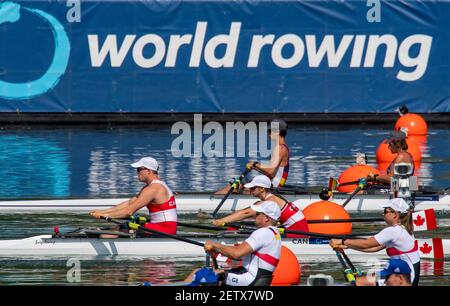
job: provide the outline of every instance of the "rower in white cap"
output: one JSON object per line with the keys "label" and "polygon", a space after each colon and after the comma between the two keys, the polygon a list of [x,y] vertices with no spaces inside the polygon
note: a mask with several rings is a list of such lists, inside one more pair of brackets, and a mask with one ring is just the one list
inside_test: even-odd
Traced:
{"label": "rower in white cap", "polygon": [[[265,201],[257,205],[250,206],[256,213],[255,224],[257,228],[243,243],[236,245],[225,245],[218,242],[206,241],[204,247],[205,251],[215,253],[219,253],[234,260],[242,260],[242,266],[237,268],[232,269],[226,272],[222,270],[215,270],[216,274],[220,275],[224,285],[237,286],[267,286],[271,284],[273,271],[275,270],[281,255],[281,241],[280,234],[276,226],[279,217],[281,212],[277,203],[270,201]],[[190,282],[198,270],[194,270],[185,281]]]}
{"label": "rower in white cap", "polygon": [[[213,220],[213,224],[219,226],[223,226],[229,223],[257,216],[256,215],[256,211],[251,208],[254,207],[263,201],[273,201],[279,206],[281,213],[279,220],[282,226],[289,230],[294,230],[308,232],[308,223],[300,209],[291,202],[289,202],[271,193],[270,189],[272,185],[271,181],[266,175],[259,175],[254,177],[252,181],[243,186],[249,190],[250,190],[250,194],[260,200],[254,204],[256,205],[237,211],[221,219]],[[293,238],[298,237],[304,237],[300,235],[287,234],[287,237]]]}
{"label": "rower in white cap", "polygon": [[[413,286],[417,286],[419,282],[420,270],[420,255],[418,249],[418,245],[413,234],[412,213],[407,203],[401,198],[394,198],[380,205],[384,210],[384,217],[385,221],[388,226],[377,234],[366,239],[331,239],[330,244],[336,250],[349,248],[365,252],[376,252],[386,248],[387,255],[392,259],[402,259],[411,267],[411,278]],[[355,278],[358,286],[368,286],[383,285],[385,280],[382,276],[378,275],[374,277],[368,275]]]}
{"label": "rower in white cap", "polygon": [[176,234],[177,228],[177,215],[176,204],[174,195],[170,189],[160,178],[158,174],[159,166],[156,160],[151,157],[145,157],[130,165],[137,169],[138,180],[146,184],[136,196],[109,209],[94,211],[89,214],[94,217],[128,218],[144,207],[148,208],[150,215],[150,222],[146,223],[144,227],[171,234]]}

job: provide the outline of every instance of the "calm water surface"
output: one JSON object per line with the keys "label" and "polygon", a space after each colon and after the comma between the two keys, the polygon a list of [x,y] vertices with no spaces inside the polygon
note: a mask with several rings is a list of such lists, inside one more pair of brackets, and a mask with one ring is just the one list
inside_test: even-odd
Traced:
{"label": "calm water surface", "polygon": [[[248,159],[261,158],[253,151],[246,150],[244,157],[193,157],[175,158],[171,149],[171,144],[177,136],[170,133],[170,126],[154,127],[124,127],[106,128],[102,127],[0,128],[0,199],[95,197],[110,197],[135,194],[142,187],[136,180],[136,173],[128,164],[144,156],[151,155],[160,162],[162,176],[175,191],[209,191],[221,188],[227,181],[241,173]],[[313,187],[326,185],[329,177],[338,177],[341,172],[354,163],[354,155],[358,152],[365,152],[369,157],[369,163],[375,166],[375,153],[379,144],[389,133],[391,126],[340,126],[319,127],[291,126],[287,138],[291,151],[289,184]],[[145,281],[161,284],[181,280],[193,269],[203,265],[204,258],[118,258],[81,259],[81,285],[137,285]],[[36,259],[23,259],[2,257],[0,261],[0,285],[34,285],[47,284],[70,285],[67,281],[67,259],[44,258]],[[58,225],[61,229],[98,225],[100,221],[92,220],[84,214],[26,214],[20,215],[0,214],[0,239],[17,239],[34,235],[51,233],[54,225]],[[450,128],[431,128],[423,146],[424,152],[420,170],[422,184],[440,188],[450,187]],[[344,281],[336,256],[321,258],[300,258],[303,285],[309,275],[321,273],[332,275],[338,283]],[[450,257],[443,262],[423,261],[421,285],[450,285]],[[448,216],[440,216],[438,236],[449,238],[450,222]],[[379,229],[381,225],[358,224],[355,230],[368,231]],[[354,258],[354,263],[364,270],[369,269],[368,262],[361,258]],[[182,216],[183,221],[194,221],[194,216]]]}

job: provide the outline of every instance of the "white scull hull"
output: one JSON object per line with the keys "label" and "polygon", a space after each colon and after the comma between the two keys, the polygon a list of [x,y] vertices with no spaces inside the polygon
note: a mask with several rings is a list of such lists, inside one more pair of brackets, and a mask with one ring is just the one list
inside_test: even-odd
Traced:
{"label": "white scull hull", "polygon": [[[12,213],[17,212],[88,212],[88,211],[108,208],[125,200],[125,198],[112,198],[108,199],[76,199],[54,200],[37,200],[15,201],[0,201],[0,212]],[[179,213],[192,213],[201,210],[207,212],[213,212],[224,196],[215,196],[210,194],[194,193],[185,193],[176,195],[177,209]],[[388,198],[388,194],[377,194],[375,195],[356,195],[346,206],[346,210],[350,212],[362,212],[379,211],[382,209],[378,205]],[[433,208],[437,211],[450,211],[450,195],[446,194],[421,196],[416,199],[416,210],[422,210]],[[256,201],[253,197],[246,195],[231,195],[225,202],[219,212],[228,212],[248,207]],[[318,194],[285,194],[285,198],[292,201],[302,209],[314,202],[321,201]],[[336,194],[329,200],[341,204],[348,198],[349,194]]]}
{"label": "white scull hull", "polygon": [[[150,257],[200,257],[205,255],[202,247],[168,238],[137,238],[133,239],[129,238],[106,239],[92,238],[54,238],[50,235],[42,235],[23,239],[13,240],[0,240],[0,256],[30,257],[55,256],[59,257],[80,256],[127,256]],[[293,238],[283,238],[283,244],[288,247],[298,256],[333,256],[334,252],[330,247],[327,241],[323,239]],[[418,241],[422,258],[433,258],[434,254],[430,253],[427,254],[422,251],[429,249],[430,244],[430,240],[420,239]],[[375,253],[363,253],[352,250],[346,250],[347,254],[368,257],[386,257],[386,253],[382,251]],[[212,240],[219,241],[228,244],[233,244],[242,242],[244,238],[215,238]],[[444,256],[450,257],[450,239],[442,239],[442,243]],[[212,238],[195,238],[194,240],[201,242]]]}

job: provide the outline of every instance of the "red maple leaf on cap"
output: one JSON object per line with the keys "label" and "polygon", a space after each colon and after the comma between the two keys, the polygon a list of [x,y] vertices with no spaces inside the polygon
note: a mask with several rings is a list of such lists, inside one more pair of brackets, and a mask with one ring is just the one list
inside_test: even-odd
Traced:
{"label": "red maple leaf on cap", "polygon": [[416,226],[422,226],[424,224],[425,220],[425,219],[420,216],[422,215],[418,215],[418,217],[413,221]]}
{"label": "red maple leaf on cap", "polygon": [[424,245],[420,247],[420,251],[424,254],[430,254],[431,250],[432,252],[433,247],[429,246],[426,242],[423,244]]}

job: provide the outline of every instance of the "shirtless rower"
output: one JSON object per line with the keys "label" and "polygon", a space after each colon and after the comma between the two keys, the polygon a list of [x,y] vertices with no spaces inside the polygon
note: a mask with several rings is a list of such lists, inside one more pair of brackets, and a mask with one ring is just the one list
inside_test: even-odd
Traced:
{"label": "shirtless rower", "polygon": [[408,163],[414,166],[414,162],[412,156],[408,151],[408,146],[406,142],[406,136],[404,132],[400,131],[393,131],[390,135],[385,141],[388,145],[390,150],[393,154],[397,154],[387,169],[385,175],[377,175],[377,176],[372,173],[369,174],[369,177],[384,184],[389,185],[391,182],[391,178],[394,174],[394,168],[396,164],[403,163]]}
{"label": "shirtless rower", "polygon": [[146,184],[136,196],[109,209],[93,211],[89,214],[96,218],[106,217],[115,218],[128,218],[144,207],[148,208],[150,215],[150,222],[145,223],[145,228],[151,229],[171,234],[176,234],[177,228],[177,214],[175,198],[171,190],[160,178],[158,174],[159,165],[155,159],[150,157],[145,157],[130,165],[137,169],[138,180]]}

